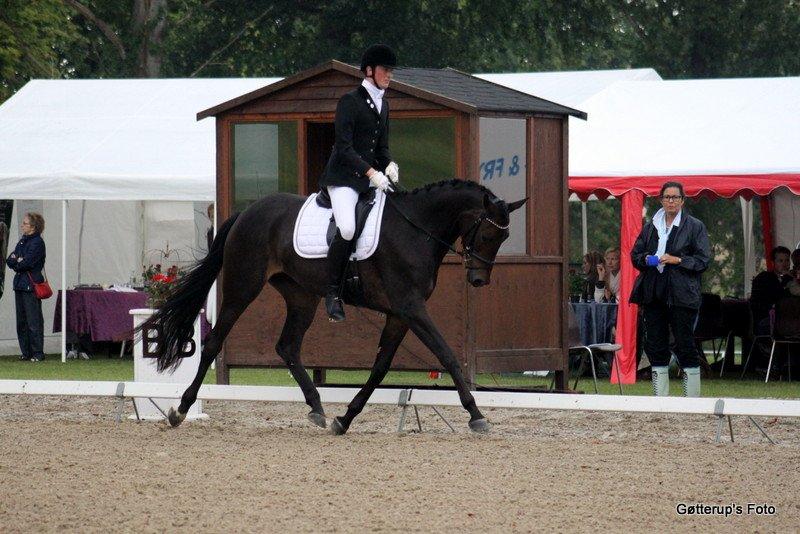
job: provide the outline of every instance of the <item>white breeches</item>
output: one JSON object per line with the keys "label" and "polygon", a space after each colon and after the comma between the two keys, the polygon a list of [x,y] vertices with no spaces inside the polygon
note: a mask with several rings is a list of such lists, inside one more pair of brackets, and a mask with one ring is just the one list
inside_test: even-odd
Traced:
{"label": "white breeches", "polygon": [[345,186],[329,186],[327,189],[330,196],[335,222],[343,239],[349,241],[353,239],[356,227],[355,218],[355,208],[360,194],[353,189]]}

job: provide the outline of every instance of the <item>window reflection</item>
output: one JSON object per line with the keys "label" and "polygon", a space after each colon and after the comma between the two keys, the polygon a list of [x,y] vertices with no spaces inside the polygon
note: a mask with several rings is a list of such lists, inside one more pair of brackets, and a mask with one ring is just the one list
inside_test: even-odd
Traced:
{"label": "window reflection", "polygon": [[277,192],[297,192],[297,122],[247,123],[235,124],[233,130],[233,177],[234,211],[241,211],[255,201],[269,194]]}

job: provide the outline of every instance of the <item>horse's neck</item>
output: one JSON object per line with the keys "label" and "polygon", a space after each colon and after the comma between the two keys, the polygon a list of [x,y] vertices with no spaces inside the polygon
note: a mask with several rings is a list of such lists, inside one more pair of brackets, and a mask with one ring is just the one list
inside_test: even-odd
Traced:
{"label": "horse's neck", "polygon": [[409,217],[438,237],[452,244],[458,236],[466,214],[472,211],[480,210],[483,199],[483,194],[480,190],[464,188],[444,188],[406,196],[404,200],[410,210]]}

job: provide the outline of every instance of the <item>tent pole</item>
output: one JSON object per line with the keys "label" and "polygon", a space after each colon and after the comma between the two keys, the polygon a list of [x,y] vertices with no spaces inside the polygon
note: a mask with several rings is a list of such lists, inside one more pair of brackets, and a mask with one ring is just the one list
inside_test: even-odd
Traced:
{"label": "tent pole", "polygon": [[[214,305],[212,306],[211,313],[211,320],[210,322],[212,327],[215,326],[217,317],[216,295],[215,293],[213,301]],[[218,227],[217,210],[216,203],[215,201],[213,212],[214,217],[213,218],[214,238],[216,238]],[[217,292],[216,283],[212,287],[212,291]]]}
{"label": "tent pole", "polygon": [[[210,294],[207,298],[207,304],[210,308],[210,323],[212,329],[215,326],[217,317],[217,308],[216,304],[217,300],[217,285],[215,281],[210,290],[213,294],[213,296]],[[216,238],[218,226],[217,216],[216,201],[214,203],[212,227],[213,226],[214,239]],[[211,364],[211,370],[216,370],[216,357]]]}
{"label": "tent pole", "polygon": [[146,264],[145,262],[146,256],[145,248],[146,244],[146,233],[145,210],[145,201],[140,201],[140,219],[141,241],[141,264],[144,268]]}
{"label": "tent pole", "polygon": [[753,205],[751,200],[747,200],[743,197],[739,197],[741,209],[743,228],[744,262],[744,277],[743,284],[744,290],[743,295],[746,299],[751,291],[752,279],[755,273],[755,252],[753,234]]}
{"label": "tent pole", "polygon": [[582,239],[582,245],[583,255],[586,255],[588,252],[588,245],[587,222],[587,202],[582,200],[581,205],[581,217]]}
{"label": "tent pole", "polygon": [[762,222],[762,234],[764,246],[764,255],[766,262],[767,270],[773,270],[773,263],[771,253],[773,246],[773,238],[772,217],[770,200],[769,196],[760,197],[760,203]]}
{"label": "tent pole", "polygon": [[62,296],[61,303],[61,357],[62,363],[66,362],[66,307],[67,295],[66,272],[66,240],[67,204],[67,200],[62,200],[62,221],[61,238],[62,236],[61,279]]}

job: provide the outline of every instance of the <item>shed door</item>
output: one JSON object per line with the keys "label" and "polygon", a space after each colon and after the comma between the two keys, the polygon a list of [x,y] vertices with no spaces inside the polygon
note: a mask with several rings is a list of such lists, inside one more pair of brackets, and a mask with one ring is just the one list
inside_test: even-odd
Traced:
{"label": "shed door", "polygon": [[319,180],[330,156],[335,139],[335,131],[333,122],[309,122],[307,125],[306,148],[307,160],[306,164],[307,172],[306,181],[308,194],[316,192],[319,188]]}

